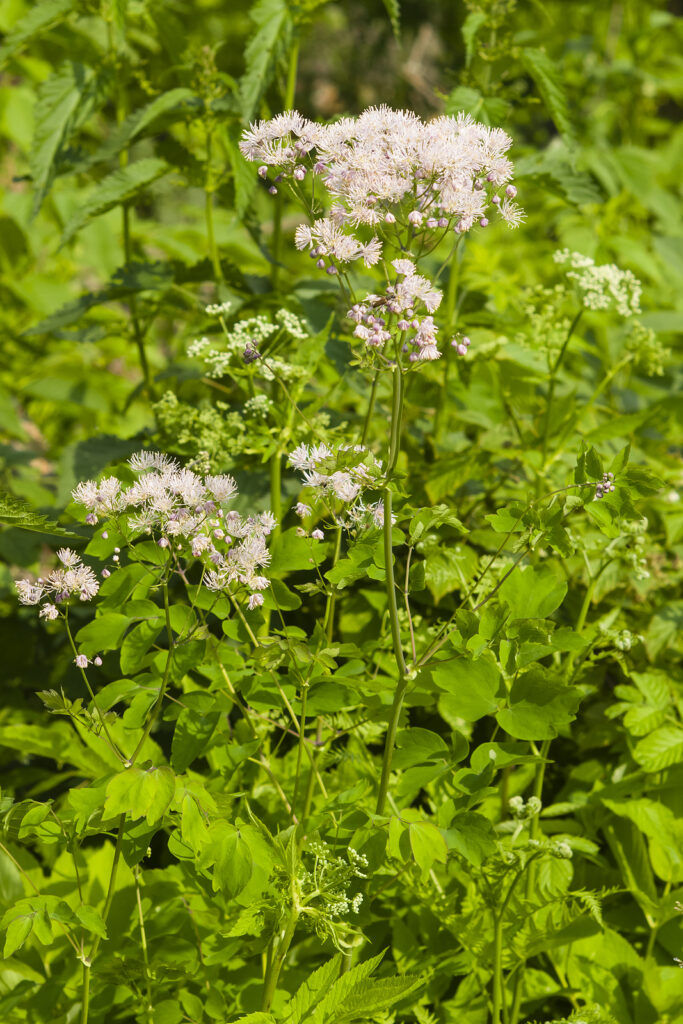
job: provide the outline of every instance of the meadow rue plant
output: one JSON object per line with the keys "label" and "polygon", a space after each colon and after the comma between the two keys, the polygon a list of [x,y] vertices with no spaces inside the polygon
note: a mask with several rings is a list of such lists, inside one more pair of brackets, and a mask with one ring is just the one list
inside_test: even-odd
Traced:
{"label": "meadow rue plant", "polygon": [[[675,893],[683,881],[677,820],[683,758],[678,593],[681,477],[671,355],[654,334],[679,321],[667,276],[678,252],[661,213],[676,210],[678,179],[658,147],[657,187],[642,181],[636,203],[620,184],[652,170],[652,146],[637,148],[638,115],[668,139],[656,107],[669,98],[672,53],[638,0],[623,23],[607,25],[608,46],[590,50],[602,17],[577,2],[587,45],[559,51],[541,20],[511,2],[468,5],[461,36],[438,15],[430,27],[464,63],[439,117],[384,106],[383,72],[365,73],[376,20],[351,24],[344,9],[259,0],[248,15],[197,9],[177,0],[171,21],[142,2],[96,13],[77,62],[45,60],[44,45],[70,54],[78,19],[64,6],[38,4],[2,43],[23,82],[0,133],[7,133],[35,80],[34,137],[26,158],[20,133],[9,152],[36,204],[28,238],[26,203],[7,203],[2,244],[18,275],[33,253],[64,283],[49,242],[71,208],[62,243],[91,290],[35,324],[24,308],[8,316],[12,371],[0,379],[0,419],[11,435],[4,478],[19,496],[0,499],[2,552],[8,553],[7,705],[0,723],[3,790],[0,800],[0,1021],[10,1024],[307,1024],[522,1024],[533,1019],[620,1024],[673,1019],[683,1011],[676,959],[683,946]],[[365,55],[361,83],[326,68],[336,49],[317,36],[312,68],[306,33],[343,24],[348,64]],[[433,87],[405,66],[410,92],[429,109]],[[322,123],[319,109],[358,109],[361,90],[377,106]],[[31,301],[39,279],[6,292],[6,306]],[[105,247],[79,230],[106,212]],[[525,183],[529,223],[517,202],[512,156]],[[404,10],[403,32],[416,30],[421,13]],[[617,35],[619,64],[639,73],[611,74]],[[605,128],[614,89],[624,102]],[[243,54],[238,42],[248,22],[255,31]],[[48,377],[31,365],[44,350]],[[286,111],[253,123],[256,111]],[[60,202],[44,202],[55,180]],[[630,133],[619,147],[624,109]]]}

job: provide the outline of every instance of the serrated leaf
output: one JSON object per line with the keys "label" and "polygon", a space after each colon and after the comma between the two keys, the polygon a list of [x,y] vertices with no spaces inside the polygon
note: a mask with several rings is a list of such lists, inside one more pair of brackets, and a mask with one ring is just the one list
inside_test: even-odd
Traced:
{"label": "serrated leaf", "polygon": [[650,734],[636,744],[633,753],[634,759],[648,772],[657,772],[676,764],[683,764],[683,729],[675,726],[663,726]]}
{"label": "serrated leaf", "polygon": [[49,30],[67,17],[74,9],[73,0],[44,0],[44,2],[31,6],[26,16],[20,19],[8,35],[3,45],[0,49],[0,66],[16,53],[28,42],[43,31]]}
{"label": "serrated leaf", "polygon": [[179,87],[170,90],[156,97],[144,106],[132,112],[109,138],[99,148],[87,162],[90,165],[111,159],[127,148],[136,139],[148,133],[148,129],[153,126],[156,130],[177,119],[168,115],[180,114],[196,116],[200,114],[203,104],[201,98],[189,88]]}
{"label": "serrated leaf", "polygon": [[487,21],[487,14],[481,10],[472,10],[467,15],[461,27],[461,33],[465,44],[466,54],[466,68],[470,66],[472,58],[474,54],[474,40],[479,30]]}
{"label": "serrated leaf", "polygon": [[34,510],[25,502],[6,492],[0,492],[0,523],[12,527],[55,536],[67,537],[79,541],[84,540],[79,535],[65,529]]}
{"label": "serrated leaf", "polygon": [[545,105],[558,130],[569,143],[574,142],[575,132],[569,109],[566,92],[556,64],[548,56],[545,52],[536,48],[524,47],[521,52],[522,62],[534,81]]}
{"label": "serrated leaf", "polygon": [[320,1004],[316,1007],[313,1019],[319,1024],[333,1020],[334,1015],[338,1008],[343,1006],[350,993],[368,978],[383,959],[383,952],[355,966],[350,971],[346,972],[336,981]]}
{"label": "serrated leaf", "polygon": [[81,64],[66,61],[39,87],[34,112],[34,130],[29,161],[33,178],[34,192],[33,215],[38,212],[49,189],[54,173],[55,160],[61,147],[67,140],[73,115],[82,107],[84,92],[94,76],[93,71]]}
{"label": "serrated leaf", "polygon": [[400,7],[399,0],[383,0],[384,5],[390,20],[392,31],[397,42],[400,42]]}
{"label": "serrated leaf", "polygon": [[286,44],[291,24],[289,10],[285,0],[258,0],[249,13],[250,17],[257,27],[256,31],[249,41],[244,54],[246,69],[239,83],[241,105],[243,118],[248,121],[253,118],[261,98],[271,82],[280,52]]}
{"label": "serrated leaf", "polygon": [[342,958],[341,954],[337,954],[310,975],[299,988],[293,997],[289,1005],[289,1012],[282,1024],[302,1024],[315,1006],[324,996],[338,977]]}
{"label": "serrated leaf", "polygon": [[154,182],[172,169],[165,161],[154,158],[146,158],[115,171],[100,182],[89,198],[85,200],[73,215],[65,227],[60,246],[67,244],[87,223],[111,209],[136,197]]}

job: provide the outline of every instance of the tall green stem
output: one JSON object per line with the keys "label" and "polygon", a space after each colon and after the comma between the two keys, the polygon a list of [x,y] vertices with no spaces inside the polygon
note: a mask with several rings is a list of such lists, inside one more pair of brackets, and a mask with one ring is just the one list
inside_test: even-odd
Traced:
{"label": "tall green stem", "polygon": [[391,481],[399,454],[404,391],[403,372],[398,364],[393,370],[393,394],[390,433],[390,444],[387,468],[387,480],[383,498],[384,518],[383,531],[387,598],[392,637],[392,641],[398,676],[386,738],[377,804],[377,813],[382,814],[385,808],[394,747],[398,723],[408,682],[408,671],[402,649],[393,562],[392,522],[393,508]]}
{"label": "tall green stem", "polygon": [[135,762],[161,712],[164,699],[170,675],[170,671],[173,658],[174,644],[171,624],[167,582],[165,582],[162,590],[164,602],[166,628],[169,646],[160,690],[156,701],[144,727],[143,734],[136,747],[130,762],[131,766]]}
{"label": "tall green stem", "polygon": [[213,200],[215,189],[212,166],[212,133],[211,128],[207,126],[206,133],[206,168],[205,191],[205,218],[208,250],[214,273],[217,287],[224,282],[215,236],[213,208]]}
{"label": "tall green stem", "polygon": [[296,881],[292,878],[292,905],[286,927],[279,940],[273,955],[269,961],[264,982],[264,990],[262,1000],[262,1011],[268,1013],[271,1008],[281,970],[293,939],[299,915],[298,897],[295,888]]}
{"label": "tall green stem", "polygon": [[[281,228],[284,203],[282,192],[278,192],[275,205],[273,231],[273,261],[271,273],[271,283],[273,291],[277,291],[281,256],[281,250],[282,232]],[[300,43],[299,38],[294,38],[290,52],[284,99],[284,108],[287,112],[294,107]]]}
{"label": "tall green stem", "polygon": [[573,334],[583,314],[583,308],[574,317],[556,360],[550,370],[550,379],[545,412],[542,443],[541,468],[536,481],[536,495],[540,495],[543,475],[546,469],[551,413],[554,396],[557,374]]}

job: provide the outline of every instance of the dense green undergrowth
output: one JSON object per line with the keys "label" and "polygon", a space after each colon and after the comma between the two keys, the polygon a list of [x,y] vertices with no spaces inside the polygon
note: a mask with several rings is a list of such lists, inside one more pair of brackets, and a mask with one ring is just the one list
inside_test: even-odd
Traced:
{"label": "dense green undergrowth", "polygon": [[[0,1021],[21,1022],[496,1024],[675,1024],[683,1021],[683,857],[682,492],[680,370],[683,131],[675,118],[683,86],[680,22],[663,2],[381,2],[121,0],[0,2],[0,128],[4,144],[0,247],[2,266],[0,621],[3,654]],[[336,155],[274,157],[243,134],[252,122],[294,109],[320,126],[383,104],[430,118],[468,114],[479,126],[458,157],[472,210],[448,208],[437,171],[403,169],[420,183],[400,199],[364,201],[354,258],[301,228],[329,212]],[[341,195],[357,171],[400,150],[391,132],[338,180]],[[489,128],[509,133],[511,180]],[[320,129],[296,127],[290,143]]]}

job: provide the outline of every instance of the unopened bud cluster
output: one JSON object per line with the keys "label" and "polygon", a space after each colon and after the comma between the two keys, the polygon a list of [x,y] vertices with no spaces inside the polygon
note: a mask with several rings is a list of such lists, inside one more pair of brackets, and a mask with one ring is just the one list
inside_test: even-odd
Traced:
{"label": "unopened bud cluster", "polygon": [[608,472],[603,474],[602,481],[597,484],[595,490],[595,496],[594,500],[601,500],[605,494],[615,491],[614,478],[614,473]]}

